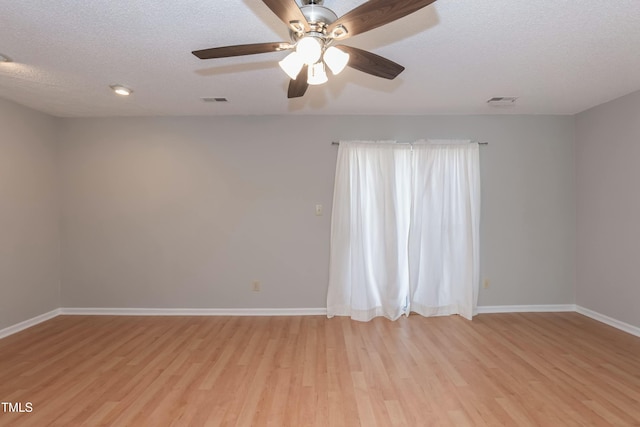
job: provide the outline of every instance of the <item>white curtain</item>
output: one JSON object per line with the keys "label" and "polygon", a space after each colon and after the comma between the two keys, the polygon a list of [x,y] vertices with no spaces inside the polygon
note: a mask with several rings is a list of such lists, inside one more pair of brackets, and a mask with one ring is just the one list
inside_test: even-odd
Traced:
{"label": "white curtain", "polygon": [[412,311],[425,315],[460,314],[470,320],[476,305],[479,276],[479,223],[480,197],[478,145],[463,141],[430,141],[411,144],[397,144],[393,142],[373,142],[352,141],[339,143],[332,217],[331,238],[330,276],[327,303],[328,316],[350,316],[356,320],[367,321],[376,316],[384,316],[393,320]]}
{"label": "white curtain", "polygon": [[410,206],[404,203],[410,193],[409,181],[411,165],[411,147],[388,143],[349,142],[341,143],[338,154],[331,236],[330,283],[328,294],[328,305],[329,315],[347,315],[359,320],[369,320],[377,315],[395,319],[406,312],[408,295],[408,255],[406,250],[408,242]]}

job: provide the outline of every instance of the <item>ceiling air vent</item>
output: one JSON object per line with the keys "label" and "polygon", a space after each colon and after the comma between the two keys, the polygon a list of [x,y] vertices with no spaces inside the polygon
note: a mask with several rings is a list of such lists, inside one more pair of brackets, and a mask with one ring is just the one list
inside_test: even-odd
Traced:
{"label": "ceiling air vent", "polygon": [[514,106],[516,102],[517,98],[518,97],[494,97],[490,99],[486,102],[491,106],[496,107],[507,107]]}
{"label": "ceiling air vent", "polygon": [[204,102],[210,103],[213,102],[228,102],[228,99],[223,97],[204,97],[200,99]]}

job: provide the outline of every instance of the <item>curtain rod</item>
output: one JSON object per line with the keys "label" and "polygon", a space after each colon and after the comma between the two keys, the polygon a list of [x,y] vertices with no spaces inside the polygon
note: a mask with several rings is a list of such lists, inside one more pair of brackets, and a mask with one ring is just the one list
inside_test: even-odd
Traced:
{"label": "curtain rod", "polygon": [[[341,143],[338,141],[333,141],[332,140],[331,145],[338,145]],[[489,142],[477,142],[480,145],[489,145]],[[402,144],[412,144],[409,142],[397,142],[395,143]],[[470,141],[472,142],[476,142],[477,141]]]}

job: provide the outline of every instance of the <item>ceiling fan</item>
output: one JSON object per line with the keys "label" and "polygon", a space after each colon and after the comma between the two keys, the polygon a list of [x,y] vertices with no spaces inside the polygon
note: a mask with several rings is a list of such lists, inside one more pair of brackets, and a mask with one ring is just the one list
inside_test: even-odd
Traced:
{"label": "ceiling fan", "polygon": [[393,79],[403,71],[404,67],[390,60],[370,52],[350,46],[335,44],[347,38],[376,28],[401,18],[427,6],[437,0],[369,0],[339,18],[331,9],[322,6],[324,0],[302,0],[303,6],[299,7],[295,0],[262,0],[289,28],[291,42],[271,42],[219,47],[194,51],[192,53],[200,59],[210,59],[292,50],[279,64],[291,79],[288,88],[288,98],[302,97],[310,85],[322,84],[328,81],[325,65],[336,75],[347,66],[378,77]]}

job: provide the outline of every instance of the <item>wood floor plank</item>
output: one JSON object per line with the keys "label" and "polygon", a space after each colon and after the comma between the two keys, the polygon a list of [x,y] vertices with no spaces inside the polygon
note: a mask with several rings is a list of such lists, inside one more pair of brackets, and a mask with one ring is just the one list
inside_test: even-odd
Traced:
{"label": "wood floor plank", "polygon": [[0,341],[0,402],[32,403],[32,413],[0,412],[0,426],[296,426],[540,426],[640,426],[640,339],[575,313],[481,314],[470,322],[457,316],[428,318],[413,315],[394,322],[379,318],[363,324],[346,318],[302,317],[164,317],[60,316]]}

